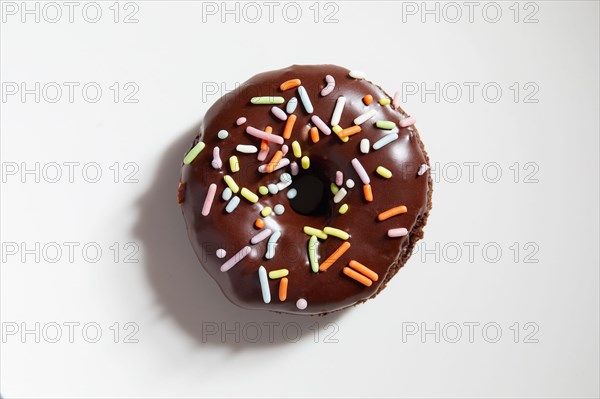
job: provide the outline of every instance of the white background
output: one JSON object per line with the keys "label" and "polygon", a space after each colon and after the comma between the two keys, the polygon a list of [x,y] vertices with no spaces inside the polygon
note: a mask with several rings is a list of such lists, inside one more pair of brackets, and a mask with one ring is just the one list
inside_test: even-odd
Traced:
{"label": "white background", "polygon": [[[364,2],[300,3],[301,19],[293,24],[294,8],[286,15],[280,2],[270,23],[267,5],[259,2],[262,18],[253,24],[255,10],[239,6],[239,23],[230,15],[208,15],[200,2],[145,1],[119,5],[119,23],[110,2],[101,2],[102,17],[96,24],[84,20],[81,2],[69,23],[68,8],[60,3],[63,19],[53,24],[54,9],[39,18],[3,8],[1,35],[1,147],[2,165],[1,372],[0,389],[3,397],[284,397],[291,396],[466,397],[597,397],[599,393],[598,153],[599,147],[599,7],[597,2],[477,3],[470,23],[467,6],[457,2],[462,17],[454,22],[457,8],[438,3],[439,16],[422,13],[423,3]],[[326,318],[305,318],[242,310],[228,303],[194,257],[175,198],[180,162],[206,109],[227,89],[261,71],[295,64],[331,63],[366,71],[369,78],[391,92],[405,89],[405,109],[416,117],[435,171],[434,203],[424,242],[429,253],[418,252],[376,300]],[[8,93],[23,82],[31,89],[54,81],[63,87],[63,98],[52,104],[53,92],[25,95]],[[96,104],[83,97],[81,86],[94,81],[104,91]],[[83,257],[80,249],[87,243],[101,247],[103,256],[95,264]],[[240,344],[233,335],[206,335],[207,327],[234,330],[239,321]],[[103,173],[99,183],[89,183],[94,168],[82,175],[82,166],[95,162]],[[127,81],[137,85],[136,104],[122,101]],[[12,244],[47,248],[22,259]],[[86,322],[103,330],[97,343],[89,343],[96,330],[81,331]],[[126,343],[125,322],[139,328],[132,338],[138,343]],[[433,92],[422,98],[421,84],[435,92],[436,81],[441,85],[437,102]],[[138,245],[137,263],[126,263],[123,257]],[[71,262],[63,242],[79,242]],[[64,162],[79,162],[71,183]],[[78,82],[72,104],[64,82]],[[253,322],[259,323],[263,335],[259,343],[250,343],[256,332]],[[125,183],[125,174],[137,165],[136,182]],[[268,343],[266,322],[274,322],[274,343]],[[78,323],[71,343],[64,323]],[[52,264],[55,255],[51,242],[63,247],[62,257]],[[62,178],[52,184],[55,163],[61,164]],[[40,175],[20,173],[39,162]],[[115,104],[111,87],[117,81],[121,96]],[[135,10],[136,23],[122,23],[123,17]],[[117,259],[110,247],[116,242],[122,247]],[[469,340],[468,323],[480,323]],[[422,334],[424,328],[434,330],[438,322],[440,334]],[[37,322],[41,333],[22,334],[24,328],[34,330]],[[52,344],[58,323],[63,336]],[[476,162],[471,179],[466,162]],[[299,325],[303,336],[291,343]],[[497,326],[503,334],[492,344]],[[114,183],[114,162],[121,172]],[[463,333],[454,344],[457,324]],[[476,85],[471,100],[467,85]],[[223,85],[218,95],[208,90]],[[330,12],[336,21],[323,22]],[[503,12],[494,24],[497,7]]]}

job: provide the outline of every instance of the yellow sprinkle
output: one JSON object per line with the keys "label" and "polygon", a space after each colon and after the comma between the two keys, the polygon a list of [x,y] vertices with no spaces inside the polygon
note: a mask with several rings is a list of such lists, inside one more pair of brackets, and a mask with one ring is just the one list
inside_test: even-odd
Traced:
{"label": "yellow sprinkle", "polygon": [[269,278],[274,279],[278,279],[287,276],[289,273],[288,269],[277,269],[279,270],[274,270],[269,272],[268,274]]}
{"label": "yellow sprinkle", "polygon": [[336,184],[332,182],[330,185],[330,187],[331,191],[334,196],[339,192],[339,188]]}
{"label": "yellow sprinkle", "polygon": [[344,142],[346,142],[349,140],[349,136],[344,137],[340,137],[339,134],[343,129],[338,125],[336,125],[332,127],[332,131]]}
{"label": "yellow sprinkle", "polygon": [[392,172],[386,168],[382,166],[378,166],[376,169],[376,172],[383,177],[387,179],[391,178],[392,176]]}
{"label": "yellow sprinkle", "polygon": [[229,158],[229,163],[232,173],[238,172],[240,168],[239,163],[237,156],[234,155]]}
{"label": "yellow sprinkle", "polygon": [[225,175],[224,178],[225,181],[228,186],[234,193],[238,193],[239,189],[239,187],[230,175]]}
{"label": "yellow sprinkle", "polygon": [[253,203],[256,203],[258,200],[259,199],[257,195],[248,189],[244,187],[242,187],[241,192],[241,194],[244,198]]}
{"label": "yellow sprinkle", "polygon": [[303,169],[308,169],[310,166],[310,160],[307,156],[303,156],[301,160],[301,164]]}
{"label": "yellow sprinkle", "polygon": [[295,141],[292,142],[292,147],[293,153],[296,158],[301,158],[302,156],[301,146],[300,146],[299,142],[295,140]]}
{"label": "yellow sprinkle", "polygon": [[347,204],[343,204],[339,209],[339,213],[341,214],[345,214],[348,211],[349,207]]}
{"label": "yellow sprinkle", "polygon": [[343,240],[347,240],[350,236],[348,233],[342,230],[336,228],[330,227],[326,227],[322,230],[325,234],[334,236],[339,238]]}
{"label": "yellow sprinkle", "polygon": [[391,102],[389,98],[383,98],[379,99],[379,104],[383,106],[385,106],[389,104]]}
{"label": "yellow sprinkle", "polygon": [[309,235],[313,235],[316,236],[316,237],[324,240],[327,239],[327,235],[322,231],[318,229],[308,226],[304,226],[303,230],[305,234]]}
{"label": "yellow sprinkle", "polygon": [[265,186],[260,185],[258,190],[261,195],[265,195],[269,193],[268,188]]}
{"label": "yellow sprinkle", "polygon": [[270,215],[272,211],[272,210],[269,206],[265,207],[261,210],[261,215],[264,217],[266,217]]}

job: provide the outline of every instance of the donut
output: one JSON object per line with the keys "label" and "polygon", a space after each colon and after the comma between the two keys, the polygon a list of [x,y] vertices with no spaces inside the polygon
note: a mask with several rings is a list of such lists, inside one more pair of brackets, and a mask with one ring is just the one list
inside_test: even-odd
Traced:
{"label": "donut", "polygon": [[393,98],[366,78],[364,73],[332,65],[294,65],[287,68],[258,74],[221,98],[207,111],[197,135],[184,155],[177,195],[192,246],[200,262],[231,302],[245,308],[296,314],[326,314],[356,305],[376,296],[407,261],[416,242],[421,239],[431,206],[432,182],[429,169],[429,159],[414,123],[415,119],[400,108],[398,95]]}

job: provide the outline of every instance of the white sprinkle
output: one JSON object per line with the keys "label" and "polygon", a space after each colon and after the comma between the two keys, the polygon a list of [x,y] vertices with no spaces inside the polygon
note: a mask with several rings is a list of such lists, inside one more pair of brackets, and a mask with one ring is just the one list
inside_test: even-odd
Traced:
{"label": "white sprinkle", "polygon": [[217,257],[221,259],[225,257],[227,253],[226,252],[224,249],[220,248],[221,249],[217,249],[216,254]]}
{"label": "white sprinkle", "polygon": [[271,109],[273,115],[279,119],[284,121],[287,120],[287,116],[285,112],[281,109],[275,106],[274,105]]}
{"label": "white sprinkle", "polygon": [[276,184],[268,184],[267,189],[268,187],[269,192],[273,195],[277,194],[279,191],[279,190]]}
{"label": "white sprinkle", "polygon": [[399,138],[399,135],[396,133],[392,134],[389,134],[385,136],[376,142],[372,146],[374,150],[377,150],[383,147]]}
{"label": "white sprinkle", "polygon": [[284,183],[293,181],[292,180],[292,176],[288,173],[283,173],[280,177],[280,181]]}
{"label": "white sprinkle", "polygon": [[295,188],[291,188],[286,194],[288,199],[292,199],[296,197],[297,195],[297,190]]}
{"label": "white sprinkle", "polygon": [[336,103],[332,116],[331,121],[331,125],[334,126],[339,124],[341,117],[345,104],[346,99],[342,96],[341,96],[337,99]]}
{"label": "white sprinkle", "polygon": [[370,143],[369,140],[365,138],[360,141],[360,151],[364,154],[370,153],[369,152]]}
{"label": "white sprinkle", "polygon": [[307,308],[308,303],[307,303],[306,299],[302,298],[301,298],[296,301],[296,306],[299,310],[303,310]]}
{"label": "white sprinkle", "polygon": [[366,171],[360,162],[357,158],[353,158],[351,162],[355,170],[359,176],[364,185],[369,184],[370,184],[370,179]]}
{"label": "white sprinkle", "polygon": [[276,185],[278,190],[281,191],[285,189],[286,188],[292,184],[291,180],[284,182],[278,182]]}
{"label": "white sprinkle", "polygon": [[271,259],[274,257],[275,253],[275,248],[277,244],[277,242],[281,235],[281,231],[278,230],[273,233],[269,239],[267,246],[267,251],[265,255],[266,260],[267,259]]}
{"label": "white sprinkle", "polygon": [[316,127],[324,134],[326,135],[330,135],[331,134],[331,130],[322,120],[319,116],[315,115],[311,116],[311,120]]}
{"label": "white sprinkle", "polygon": [[[290,160],[287,158],[282,158],[282,159],[277,165],[273,171],[278,170],[290,164]],[[258,171],[261,173],[266,173],[266,168],[268,164],[263,164],[258,167]]]}
{"label": "white sprinkle", "polygon": [[219,139],[226,139],[228,137],[229,133],[225,130],[220,130],[217,135]]}
{"label": "white sprinkle", "polygon": [[219,147],[215,147],[213,150],[213,159],[211,162],[211,166],[215,169],[220,169],[222,166],[222,161],[220,157],[220,151]]}
{"label": "white sprinkle", "polygon": [[299,96],[304,108],[305,108],[306,112],[310,114],[314,111],[314,109],[311,102],[307,92],[305,88],[303,86],[299,86],[298,89]]}
{"label": "white sprinkle", "polygon": [[350,188],[354,188],[355,186],[355,184],[354,180],[350,179],[347,179],[346,184],[347,187]]}
{"label": "white sprinkle", "polygon": [[297,106],[298,102],[297,98],[295,97],[291,97],[286,106],[286,111],[288,114],[292,114],[295,110]]}
{"label": "white sprinkle", "polygon": [[251,248],[250,246],[246,246],[242,249],[227,261],[220,267],[221,272],[225,272],[229,270],[239,262],[251,252]]}
{"label": "white sprinkle", "polygon": [[282,204],[278,204],[274,206],[273,211],[274,211],[276,215],[281,215],[285,212],[285,208]]}
{"label": "white sprinkle", "polygon": [[332,92],[335,87],[335,79],[330,75],[326,75],[325,80],[327,84],[321,91],[321,96],[326,96],[330,94]]}
{"label": "white sprinkle", "polygon": [[222,199],[226,201],[229,201],[231,198],[233,194],[232,190],[228,187],[226,187],[223,192],[222,195]]}
{"label": "white sprinkle", "polygon": [[299,167],[298,165],[295,161],[291,163],[290,167],[292,176],[296,176],[299,172]]}
{"label": "white sprinkle", "polygon": [[225,209],[227,213],[230,213],[234,211],[239,204],[240,203],[240,199],[238,196],[234,196],[227,204]]}
{"label": "white sprinkle", "polygon": [[240,117],[236,120],[236,124],[239,126],[245,123],[246,123],[247,119],[248,118],[243,117]]}
{"label": "white sprinkle", "polygon": [[341,188],[334,197],[333,199],[334,203],[338,203],[346,196],[347,192],[345,188]]}
{"label": "white sprinkle", "polygon": [[271,230],[267,228],[267,229],[261,231],[252,237],[250,241],[252,245],[253,244],[256,244],[262,241],[268,237],[272,234],[272,230]]}
{"label": "white sprinkle", "polygon": [[236,146],[236,149],[238,152],[250,154],[250,153],[254,153],[258,152],[258,148],[256,146],[250,145],[244,145],[240,144]]}
{"label": "white sprinkle", "polygon": [[271,296],[266,269],[261,264],[258,271],[260,284],[261,286],[262,295],[264,303],[270,303],[271,299]]}
{"label": "white sprinkle", "polygon": [[356,79],[365,79],[366,75],[364,72],[356,70],[354,70],[349,72],[349,76]]}
{"label": "white sprinkle", "polygon": [[429,168],[430,167],[426,164],[421,164],[417,173],[420,176],[424,174]]}
{"label": "white sprinkle", "polygon": [[372,109],[360,115],[356,118],[354,120],[354,124],[359,125],[374,117],[377,113],[376,109]]}

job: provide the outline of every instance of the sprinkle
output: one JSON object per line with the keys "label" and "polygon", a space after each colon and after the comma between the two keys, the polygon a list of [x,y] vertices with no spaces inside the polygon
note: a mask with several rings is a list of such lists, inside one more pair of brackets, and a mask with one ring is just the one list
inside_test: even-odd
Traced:
{"label": "sprinkle", "polygon": [[347,194],[347,192],[345,188],[341,188],[335,195],[333,199],[334,203],[339,203]]}
{"label": "sprinkle", "polygon": [[337,99],[336,103],[332,116],[331,121],[331,125],[334,126],[339,124],[344,107],[346,99],[342,96],[341,96]]}
{"label": "sprinkle", "polygon": [[296,302],[296,306],[299,310],[303,310],[306,309],[307,305],[308,305],[306,299],[302,298],[301,298]]}
{"label": "sprinkle", "polygon": [[[287,158],[283,158],[277,165],[274,170],[275,171],[287,166],[288,165],[290,164],[290,160]],[[266,173],[267,164],[263,164],[258,167],[258,171],[261,173]]]}
{"label": "sprinkle", "polygon": [[346,186],[351,189],[352,188],[354,188],[355,184],[354,180],[350,179],[347,179],[346,182]]}
{"label": "sprinkle", "polygon": [[288,114],[292,114],[295,110],[297,106],[298,102],[297,98],[296,97],[292,97],[288,102],[286,106],[286,111]]}
{"label": "sprinkle", "polygon": [[396,133],[392,134],[389,134],[385,136],[376,142],[372,146],[374,150],[377,150],[398,139],[399,135]]}
{"label": "sprinkle", "polygon": [[319,271],[318,256],[318,240],[317,236],[313,235],[312,235],[308,243],[308,255],[310,264],[312,271],[316,273]]}
{"label": "sprinkle", "polygon": [[394,129],[395,125],[394,122],[382,120],[376,122],[376,127],[380,129],[389,130],[390,130]]}
{"label": "sprinkle", "polygon": [[300,99],[307,113],[311,114],[314,110],[306,89],[302,86],[298,86],[298,93],[300,97]]}
{"label": "sprinkle", "polygon": [[275,169],[275,168],[282,159],[283,157],[283,152],[279,149],[274,155],[267,165],[266,168],[266,172],[268,173],[272,173]]}
{"label": "sprinkle", "polygon": [[222,140],[226,139],[228,137],[229,133],[225,130],[221,130],[217,133],[217,137]]}
{"label": "sprinkle", "polygon": [[393,95],[392,105],[394,108],[398,108],[400,105],[401,99],[401,95],[400,91],[398,91]]}
{"label": "sprinkle", "polygon": [[282,191],[286,188],[292,184],[291,179],[290,181],[282,182],[277,183],[276,186],[278,190],[278,191]]}
{"label": "sprinkle", "polygon": [[349,72],[349,76],[356,79],[365,79],[366,75],[364,72],[356,70],[354,70]]}
{"label": "sprinkle", "polygon": [[245,123],[246,123],[247,119],[246,117],[240,117],[236,120],[236,124],[239,126]]}
{"label": "sprinkle", "polygon": [[251,252],[251,248],[250,246],[246,246],[224,263],[220,268],[220,272],[225,272],[229,270],[238,263]]}
{"label": "sprinkle", "polygon": [[226,210],[227,213],[232,213],[240,203],[240,198],[237,196],[233,196],[226,206],[225,210]]}
{"label": "sprinkle", "polygon": [[315,236],[318,238],[323,239],[323,240],[327,239],[327,235],[322,231],[318,229],[308,226],[304,226],[303,229],[304,233],[308,235]]}
{"label": "sprinkle", "polygon": [[219,147],[215,147],[213,150],[213,159],[211,162],[211,166],[215,169],[220,169],[222,166],[222,161],[220,157],[220,151]]}
{"label": "sprinkle", "polygon": [[259,218],[257,218],[254,224],[256,228],[260,229],[264,228],[265,225],[263,220]]}
{"label": "sprinkle", "polygon": [[286,144],[282,145],[281,150],[284,156],[288,153],[289,149],[289,148]]}
{"label": "sprinkle", "polygon": [[349,207],[348,204],[344,203],[346,204],[344,204],[340,207],[338,211],[340,214],[344,214],[348,211]]}
{"label": "sprinkle", "polygon": [[288,199],[294,199],[297,195],[297,190],[294,188],[293,188],[289,190],[286,195]]}
{"label": "sprinkle", "polygon": [[301,164],[303,169],[308,169],[310,166],[310,160],[308,156],[303,156],[301,159]]}
{"label": "sprinkle", "polygon": [[331,134],[331,130],[319,116],[315,115],[311,116],[311,120],[314,124],[322,133],[326,135],[330,135]]}
{"label": "sprinkle", "polygon": [[295,122],[297,118],[295,114],[291,114],[293,115],[290,115],[286,122],[282,135],[284,139],[288,139],[292,136],[291,135]]}
{"label": "sprinkle", "polygon": [[227,253],[224,249],[220,248],[221,249],[217,249],[216,254],[217,257],[221,259],[225,257]]}
{"label": "sprinkle", "polygon": [[364,184],[363,187],[363,193],[366,201],[371,202],[373,201],[373,196],[372,189],[370,184]]}
{"label": "sprinkle", "polygon": [[299,86],[301,84],[301,80],[296,78],[297,79],[291,79],[284,82],[280,85],[280,89],[281,91],[285,91]]}
{"label": "sprinkle", "polygon": [[376,169],[376,173],[385,178],[388,179],[392,177],[392,172],[386,168],[382,166],[378,166]]}
{"label": "sprinkle", "polygon": [[293,153],[296,158],[300,158],[302,156],[301,147],[298,141],[297,142],[296,140],[292,142],[292,149]]}
{"label": "sprinkle", "polygon": [[251,98],[251,103],[256,105],[275,104],[280,104],[284,102],[284,98],[279,96],[262,96],[258,97],[255,97]]}
{"label": "sprinkle", "polygon": [[293,181],[292,180],[292,176],[288,173],[283,173],[280,177],[280,181],[285,183]]}
{"label": "sprinkle", "polygon": [[313,143],[317,143],[319,140],[319,133],[317,127],[313,127],[310,129],[310,133],[311,139],[313,142]]}
{"label": "sprinkle", "polygon": [[408,212],[407,211],[407,207],[403,205],[402,206],[398,206],[390,209],[381,213],[377,216],[379,221],[383,221],[388,219],[394,216]]}
{"label": "sprinkle", "polygon": [[246,199],[251,202],[254,203],[258,202],[258,197],[255,193],[244,187],[243,187],[240,194]]}
{"label": "sprinkle", "polygon": [[285,207],[281,204],[276,204],[273,209],[276,215],[282,215],[285,211]]}
{"label": "sprinkle", "polygon": [[268,184],[268,189],[270,194],[271,193],[273,195],[277,194],[279,191],[279,190],[276,184]]}
{"label": "sprinkle", "polygon": [[246,132],[251,135],[255,137],[260,138],[264,140],[273,142],[277,144],[283,144],[284,140],[284,138],[283,137],[272,134],[270,134],[264,131],[262,131],[251,126],[246,127]]}
{"label": "sprinkle", "polygon": [[416,118],[412,116],[408,117],[399,121],[399,126],[403,128],[411,126],[415,124],[416,122]]}
{"label": "sprinkle", "polygon": [[421,164],[417,173],[420,176],[424,174],[429,168],[430,167],[426,164]]}
{"label": "sprinkle", "polygon": [[407,229],[405,228],[395,228],[397,229],[392,229],[388,230],[388,236],[393,238],[398,237],[406,236],[408,233]]}
{"label": "sprinkle", "polygon": [[259,194],[264,195],[268,194],[269,192],[268,188],[266,186],[260,185],[258,189]]}
{"label": "sprinkle", "polygon": [[236,150],[239,152],[249,154],[258,152],[258,148],[256,146],[252,145],[241,145],[241,144],[236,146]]}
{"label": "sprinkle", "polygon": [[262,209],[261,212],[260,212],[263,217],[266,217],[270,215],[271,214],[272,210],[271,208],[267,206]]}
{"label": "sprinkle", "polygon": [[[261,148],[257,156],[257,160],[261,162],[265,160],[268,154],[269,150],[269,142],[265,140],[261,140],[261,144],[260,148]],[[271,134],[272,132],[272,127],[268,126],[264,129],[267,134]]]}
{"label": "sprinkle", "polygon": [[353,158],[351,162],[353,166],[359,177],[363,183],[364,184],[368,184],[370,183],[370,179],[366,171],[360,162],[357,158]]}
{"label": "sprinkle", "polygon": [[335,79],[330,75],[326,75],[325,80],[327,84],[321,91],[321,96],[326,96],[328,95],[334,90],[335,86]]}
{"label": "sprinkle", "polygon": [[234,193],[238,193],[239,189],[239,187],[230,175],[225,175],[224,178],[225,182],[231,190]]}
{"label": "sprinkle", "polygon": [[351,237],[348,233],[342,230],[336,228],[330,227],[324,227],[323,232],[329,236],[330,235],[337,237],[343,240],[346,240]]}
{"label": "sprinkle", "polygon": [[267,251],[265,257],[267,259],[271,259],[274,257],[275,253],[275,248],[277,244],[277,242],[281,235],[281,231],[278,230],[273,233],[269,239],[267,246]]}
{"label": "sprinkle", "polygon": [[343,185],[343,172],[341,171],[336,171],[335,183],[338,187],[339,186]]}
{"label": "sprinkle", "polygon": [[344,138],[358,133],[362,130],[360,126],[356,125],[349,127],[344,129],[340,131],[338,135],[340,138]]}
{"label": "sprinkle", "polygon": [[274,105],[271,109],[271,113],[272,112],[274,116],[283,121],[287,120],[287,116],[285,112],[281,109],[275,106]]}
{"label": "sprinkle", "polygon": [[369,152],[370,143],[368,139],[362,139],[360,143],[360,151],[364,154],[370,153]]}
{"label": "sprinkle", "polygon": [[332,127],[332,131],[343,141],[341,142],[347,142],[349,141],[349,137],[342,137],[341,138],[340,133],[343,129],[338,125],[336,125]]}
{"label": "sprinkle", "polygon": [[319,267],[320,272],[321,271],[325,271],[333,265],[350,247],[351,246],[350,242],[346,241],[339,246]]}
{"label": "sprinkle", "polygon": [[232,173],[234,173],[238,172],[240,168],[239,163],[237,156],[234,155],[229,158],[229,163]]}
{"label": "sprinkle", "polygon": [[368,278],[373,281],[377,281],[378,279],[378,274],[373,271],[364,265],[354,260],[349,261],[349,266],[353,269],[362,274]]}
{"label": "sprinkle", "polygon": [[336,184],[332,182],[330,185],[330,189],[332,193],[334,196],[339,192],[339,188]]}
{"label": "sprinkle", "polygon": [[271,299],[270,291],[268,282],[266,269],[261,264],[258,271],[260,284],[261,286],[262,295],[264,303],[270,303]]}
{"label": "sprinkle", "polygon": [[363,97],[363,101],[365,105],[370,105],[372,103],[373,99],[372,95],[368,94]]}
{"label": "sprinkle", "polygon": [[289,275],[289,270],[287,269],[277,269],[279,270],[274,270],[269,272],[268,274],[269,278],[274,279],[278,279],[286,276]]}
{"label": "sprinkle", "polygon": [[286,300],[287,296],[288,282],[288,278],[284,277],[283,277],[280,282],[279,289],[279,300],[283,302],[284,301]]}
{"label": "sprinkle", "polygon": [[232,191],[229,187],[226,187],[223,192],[222,195],[222,199],[226,201],[229,201],[229,198],[230,200],[233,194]]}
{"label": "sprinkle", "polygon": [[213,183],[209,186],[207,195],[204,202],[203,207],[201,212],[203,216],[207,216],[210,212],[211,207],[214,199],[217,187],[218,186],[214,183]]}
{"label": "sprinkle", "polygon": [[198,155],[204,148],[205,147],[205,143],[201,141],[200,141],[187,153],[183,160],[183,164],[185,165],[189,165]]}
{"label": "sprinkle", "polygon": [[250,239],[251,244],[256,244],[261,242],[267,238],[272,234],[272,230],[268,229],[266,229],[261,231],[255,235]]}
{"label": "sprinkle", "polygon": [[290,167],[292,176],[296,176],[299,172],[299,168],[297,163],[295,161],[291,163]]}
{"label": "sprinkle", "polygon": [[354,124],[359,125],[374,117],[377,113],[376,109],[372,109],[360,115],[354,119]]}
{"label": "sprinkle", "polygon": [[343,273],[347,276],[361,283],[366,286],[370,286],[372,285],[372,281],[366,277],[359,273],[355,272],[355,271],[348,267],[344,267],[343,269]]}
{"label": "sprinkle", "polygon": [[185,199],[185,189],[187,184],[184,182],[180,181],[178,185],[177,196],[177,201],[179,205],[183,204],[183,203]]}
{"label": "sprinkle", "polygon": [[390,104],[390,99],[388,98],[380,98],[379,100],[379,104],[382,106],[386,106],[386,105]]}

